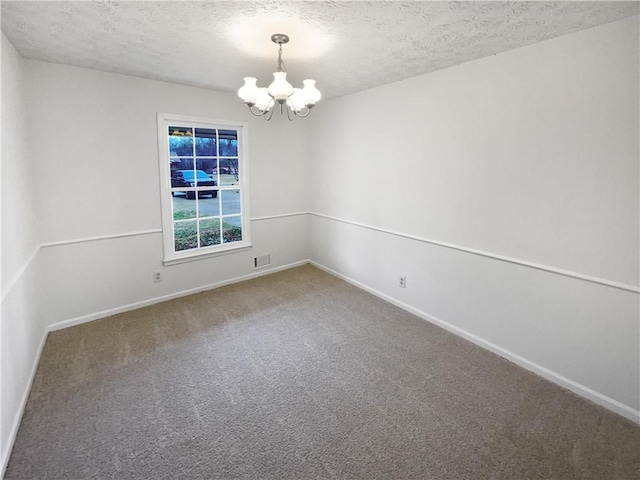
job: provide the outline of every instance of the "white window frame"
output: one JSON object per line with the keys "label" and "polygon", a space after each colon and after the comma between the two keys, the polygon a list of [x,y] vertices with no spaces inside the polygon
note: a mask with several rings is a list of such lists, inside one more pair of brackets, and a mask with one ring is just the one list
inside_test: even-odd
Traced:
{"label": "white window frame", "polygon": [[[248,124],[244,122],[196,117],[164,113],[157,113],[158,137],[158,151],[161,192],[161,203],[164,256],[164,265],[168,265],[247,250],[251,248],[250,235],[249,196],[248,186],[249,175],[248,148]],[[171,185],[170,157],[168,137],[168,130],[169,126],[180,126],[211,129],[229,129],[238,131],[238,153],[239,185],[229,186],[217,186],[219,193],[225,190],[240,190],[240,205],[242,236],[242,241],[179,251],[175,251],[173,208],[173,201]]]}

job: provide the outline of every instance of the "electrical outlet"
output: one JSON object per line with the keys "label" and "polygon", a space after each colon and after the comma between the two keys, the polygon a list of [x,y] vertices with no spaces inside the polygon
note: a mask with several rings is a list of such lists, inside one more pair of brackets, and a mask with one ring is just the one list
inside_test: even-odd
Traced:
{"label": "electrical outlet", "polygon": [[406,277],[402,276],[403,277],[399,277],[399,281],[398,286],[402,288],[406,288]]}
{"label": "electrical outlet", "polygon": [[162,277],[162,273],[161,271],[157,271],[153,273],[153,281],[156,282],[162,282],[163,278]]}

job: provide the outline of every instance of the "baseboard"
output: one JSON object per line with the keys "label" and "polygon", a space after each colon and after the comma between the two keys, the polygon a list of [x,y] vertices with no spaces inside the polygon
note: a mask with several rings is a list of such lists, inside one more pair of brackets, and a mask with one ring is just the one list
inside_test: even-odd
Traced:
{"label": "baseboard", "polygon": [[308,261],[312,265],[376,296],[394,305],[427,321],[443,328],[522,367],[556,384],[611,411],[628,419],[636,424],[640,425],[640,412],[620,402],[598,392],[527,359],[436,317],[411,306],[334,270],[324,266],[314,261]]}
{"label": "baseboard", "polygon": [[151,305],[259,277],[307,264],[311,264],[328,273],[344,280],[429,322],[439,326],[540,376],[640,425],[640,412],[632,408],[537,364],[438,318],[424,312],[325,266],[311,260],[303,260],[297,262],[256,272],[231,279],[123,306],[55,323],[47,327],[43,334],[38,351],[33,363],[28,384],[24,391],[19,410],[16,414],[8,441],[2,453],[0,468],[0,478],[3,478],[16,437],[45,343],[49,332],[73,326]]}
{"label": "baseboard", "polygon": [[31,369],[29,380],[23,393],[19,408],[15,415],[12,427],[5,448],[3,449],[0,467],[0,479],[4,478],[5,473],[8,463],[17,435],[28,399],[35,377],[39,363],[46,341],[49,330],[45,329],[41,339],[37,354],[34,359]]}
{"label": "baseboard", "polygon": [[310,260],[303,260],[285,265],[266,269],[262,269],[246,275],[178,292],[137,302],[66,320],[54,323],[48,326],[48,331],[54,331],[74,326],[118,314],[175,299],[232,284],[274,273],[310,263]]}

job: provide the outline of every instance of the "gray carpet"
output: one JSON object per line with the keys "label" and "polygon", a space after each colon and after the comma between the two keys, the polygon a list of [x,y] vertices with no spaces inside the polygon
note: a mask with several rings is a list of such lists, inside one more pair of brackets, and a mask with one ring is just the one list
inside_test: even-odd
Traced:
{"label": "gray carpet", "polygon": [[640,475],[640,430],[637,426],[490,353],[309,265],[52,333],[48,338],[7,471],[6,479],[237,479],[391,479],[638,479]]}

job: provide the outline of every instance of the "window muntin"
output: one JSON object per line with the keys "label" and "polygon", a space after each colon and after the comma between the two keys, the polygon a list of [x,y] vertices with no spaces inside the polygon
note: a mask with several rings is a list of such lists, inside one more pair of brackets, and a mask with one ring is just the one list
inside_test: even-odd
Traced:
{"label": "window muntin", "polygon": [[196,256],[220,253],[250,246],[247,193],[247,162],[244,147],[246,140],[246,124],[238,122],[223,122],[159,114],[158,121],[162,191],[164,248],[165,252],[165,263]]}

